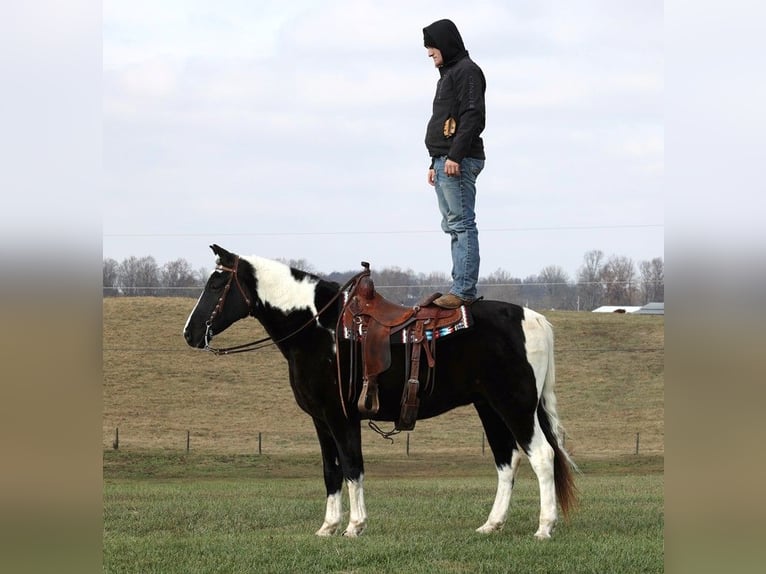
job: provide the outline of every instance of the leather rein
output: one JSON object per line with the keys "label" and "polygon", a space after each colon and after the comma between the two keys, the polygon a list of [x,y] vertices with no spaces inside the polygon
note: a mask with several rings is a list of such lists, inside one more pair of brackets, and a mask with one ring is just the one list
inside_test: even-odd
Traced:
{"label": "leather rein", "polygon": [[204,350],[209,351],[216,355],[225,355],[252,351],[279,344],[291,338],[301,332],[316,320],[334,303],[339,299],[346,289],[356,282],[363,275],[369,271],[360,272],[350,279],[318,312],[296,330],[277,340],[269,336],[252,342],[224,348],[215,348],[210,345],[213,320],[223,308],[227,296],[233,280],[248,306],[248,316],[254,313],[253,304],[240,283],[237,272],[240,257],[237,256],[232,267],[226,267],[220,264],[216,265],[215,270],[224,271],[231,273],[222,293],[206,324],[205,341]]}

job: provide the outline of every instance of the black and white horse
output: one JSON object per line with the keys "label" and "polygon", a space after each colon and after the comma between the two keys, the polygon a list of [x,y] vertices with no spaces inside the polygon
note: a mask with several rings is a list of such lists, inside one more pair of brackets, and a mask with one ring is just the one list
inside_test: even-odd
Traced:
{"label": "black and white horse", "polygon": [[[255,256],[239,257],[214,244],[216,265],[182,332],[189,346],[208,349],[213,336],[248,315],[257,318],[288,361],[290,382],[297,404],[312,417],[320,443],[327,496],[324,522],[316,534],[329,537],[339,529],[343,517],[342,484],[347,483],[350,505],[349,523],[343,534],[358,537],[368,525],[363,483],[364,476],[360,418],[356,405],[359,392],[346,404],[346,414],[339,395],[338,373],[347,373],[351,343],[341,339],[339,351],[341,370],[337,365],[335,332],[342,303],[338,297],[339,285],[272,260]],[[557,501],[565,515],[576,500],[571,461],[562,445],[554,391],[553,331],[548,321],[535,311],[504,302],[480,300],[472,305],[473,326],[438,341],[435,391],[421,397],[418,418],[431,418],[462,405],[475,405],[497,464],[498,488],[487,522],[476,530],[485,534],[502,529],[506,520],[515,478],[522,456],[527,456],[538,479],[541,508],[536,538],[549,539],[558,516]],[[380,410],[373,418],[378,421],[396,421],[405,378],[404,345],[394,345],[391,368],[379,377]],[[339,381],[344,393],[349,381]]]}

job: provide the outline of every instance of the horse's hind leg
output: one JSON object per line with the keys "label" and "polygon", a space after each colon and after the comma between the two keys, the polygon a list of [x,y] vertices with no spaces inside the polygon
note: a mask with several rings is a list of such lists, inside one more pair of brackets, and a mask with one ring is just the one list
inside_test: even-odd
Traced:
{"label": "horse's hind leg", "polygon": [[511,433],[507,426],[492,408],[483,402],[475,406],[484,427],[487,438],[494,456],[498,477],[497,493],[491,511],[485,524],[478,528],[476,532],[485,533],[492,533],[502,529],[506,521],[516,476],[521,458],[521,454]]}
{"label": "horse's hind leg", "polygon": [[343,473],[339,461],[338,452],[335,442],[326,425],[314,419],[323,459],[323,466],[324,478],[327,494],[325,518],[321,528],[316,532],[316,536],[332,536],[340,526],[343,514],[342,495]]}
{"label": "horse's hind leg", "polygon": [[546,438],[535,415],[533,436],[528,448],[528,458],[533,469],[538,478],[541,510],[540,509],[539,527],[534,536],[541,540],[550,538],[557,520],[557,504],[554,475],[554,450]]}
{"label": "horse's hind leg", "polygon": [[[519,438],[517,444],[522,447],[538,480],[540,497],[540,508],[539,527],[535,534],[538,539],[549,539],[556,523],[558,514],[554,472],[554,450],[548,442],[540,426],[537,417],[526,417],[518,416],[507,420],[514,436]],[[498,467],[499,482],[498,487],[498,497],[493,508],[493,513],[497,506],[503,502],[500,498],[503,471],[511,481],[511,485],[517,469],[521,453],[516,448],[513,452],[509,469]],[[532,427],[531,437],[522,443],[522,437],[529,436],[529,427]],[[507,497],[510,499],[510,489]]]}
{"label": "horse's hind leg", "polygon": [[[507,426],[516,442],[528,457],[539,483],[541,509],[539,527],[535,535],[538,539],[549,539],[557,518],[557,505],[554,476],[554,450],[548,442],[539,424],[536,411],[536,397],[533,377],[525,379],[523,372],[515,377],[522,391],[510,396],[497,392],[492,398],[492,408]],[[510,471],[513,472],[513,464]]]}

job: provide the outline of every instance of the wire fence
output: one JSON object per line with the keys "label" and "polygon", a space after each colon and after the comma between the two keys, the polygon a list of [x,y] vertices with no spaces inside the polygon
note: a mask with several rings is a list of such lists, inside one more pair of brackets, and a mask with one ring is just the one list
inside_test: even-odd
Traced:
{"label": "wire fence", "polygon": [[[113,450],[158,450],[190,453],[221,454],[280,455],[290,454],[299,455],[319,453],[319,445],[316,435],[310,432],[298,432],[260,431],[238,432],[235,436],[209,429],[189,429],[172,432],[147,434],[140,429],[133,429],[129,427],[115,427],[109,436],[105,428],[103,448]],[[428,421],[418,421],[415,430],[394,435],[390,440],[382,438],[363,423],[362,428],[363,447],[366,454],[399,458],[403,457],[445,454],[458,454],[472,456],[492,457],[491,449],[484,432],[478,423],[458,434],[453,432],[446,436],[427,424]],[[617,433],[612,432],[599,443],[593,440],[581,441],[566,434],[563,439],[563,445],[571,455],[587,458],[603,456],[646,455],[664,455],[664,434],[661,429],[646,429],[642,431],[625,430]]]}

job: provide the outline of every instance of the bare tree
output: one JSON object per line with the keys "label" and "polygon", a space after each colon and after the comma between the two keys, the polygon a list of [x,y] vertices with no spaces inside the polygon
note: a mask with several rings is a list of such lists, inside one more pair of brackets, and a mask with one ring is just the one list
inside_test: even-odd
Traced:
{"label": "bare tree", "polygon": [[514,277],[505,270],[499,268],[486,277],[480,280],[482,294],[488,299],[501,300],[509,302],[519,302],[521,299],[521,279]]}
{"label": "bare tree", "polygon": [[664,302],[664,263],[662,258],[655,258],[649,261],[643,261],[639,264],[639,268],[641,279],[641,284],[642,302],[645,304],[651,302]]}
{"label": "bare tree", "polygon": [[593,310],[602,304],[604,293],[604,289],[601,279],[604,255],[603,251],[597,250],[592,250],[585,253],[583,265],[578,269],[577,284],[577,295],[581,301],[578,307],[587,310]]}
{"label": "bare tree", "polygon": [[605,303],[608,305],[631,305],[635,302],[637,290],[635,283],[635,268],[632,260],[628,257],[611,255],[603,267],[601,274],[601,280],[604,286],[605,292]]}
{"label": "bare tree", "polygon": [[278,258],[277,260],[293,268],[307,272],[313,274],[317,274],[316,269],[305,259],[290,259]]}
{"label": "bare tree", "polygon": [[404,271],[398,267],[388,267],[377,271],[373,271],[373,279],[376,286],[385,297],[393,301],[403,304],[410,305],[416,303],[420,298],[421,293],[423,289],[420,286],[415,273],[411,270]]}
{"label": "bare tree", "polygon": [[[652,301],[664,302],[664,263],[661,257],[641,262],[639,280],[630,258],[612,255],[605,262],[603,251],[591,250],[585,254],[582,266],[578,270],[576,286],[560,266],[552,265],[544,268],[539,274],[520,279],[499,268],[479,281],[480,295],[487,299],[503,300],[535,308],[580,309],[591,310],[603,304],[626,305]],[[188,262],[180,258],[165,264],[159,268],[154,257],[139,257],[131,256],[120,263],[110,258],[103,259],[103,278],[104,294],[147,295],[198,295],[197,291],[208,280],[209,270],[203,267],[193,271]],[[373,271],[376,284],[388,299],[409,305],[436,291],[444,292],[452,283],[447,274],[440,272],[422,273],[392,267]],[[292,267],[322,276],[328,280],[343,284],[359,270],[326,274],[319,273],[304,259],[294,260],[280,259]]]}
{"label": "bare tree", "polygon": [[117,284],[124,294],[129,296],[144,295],[154,295],[158,292],[157,287],[160,287],[159,269],[155,259],[151,256],[139,258],[132,256],[123,260],[118,267],[118,277]]}
{"label": "bare tree", "polygon": [[211,273],[211,271],[205,267],[199,267],[195,273],[196,278],[199,286],[204,286],[208,279]]}
{"label": "bare tree", "polygon": [[546,294],[544,286],[537,275],[530,275],[523,279],[520,291],[520,299],[517,303],[524,306],[535,309],[541,309],[545,307],[545,302]]}
{"label": "bare tree", "polygon": [[440,272],[431,272],[431,273],[419,275],[419,283],[425,287],[433,290],[447,288],[451,285],[451,280],[446,273]]}
{"label": "bare tree", "polygon": [[117,294],[118,268],[119,265],[117,261],[111,258],[107,258],[103,260],[102,270],[103,272],[103,293],[108,296]]}
{"label": "bare tree", "polygon": [[184,259],[176,259],[176,260],[165,263],[160,271],[160,286],[167,288],[167,294],[176,296],[181,295],[193,295],[193,291],[196,291],[199,286],[199,282],[189,263]]}
{"label": "bare tree", "polygon": [[664,258],[654,258],[652,261],[653,275],[655,290],[653,300],[657,302],[664,302]]}
{"label": "bare tree", "polygon": [[542,285],[546,297],[541,301],[540,306],[546,308],[551,308],[568,309],[572,307],[573,291],[571,287],[568,275],[561,266],[549,265],[542,270],[538,276],[538,280]]}

